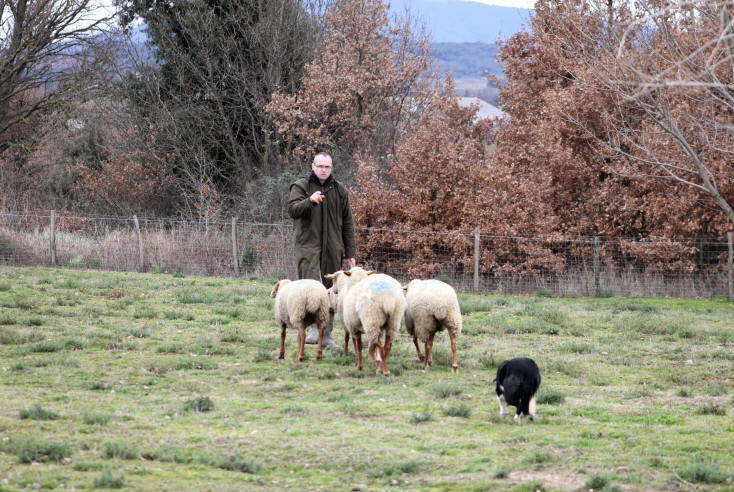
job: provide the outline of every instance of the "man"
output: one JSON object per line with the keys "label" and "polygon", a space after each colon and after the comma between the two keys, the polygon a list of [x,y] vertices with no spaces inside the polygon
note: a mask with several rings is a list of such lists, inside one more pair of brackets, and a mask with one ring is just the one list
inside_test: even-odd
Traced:
{"label": "man", "polygon": [[[353,219],[347,189],[334,179],[332,173],[332,158],[327,152],[321,152],[314,157],[309,176],[300,179],[291,185],[288,209],[290,216],[295,220],[294,235],[299,279],[309,278],[321,281],[327,288],[331,286],[331,280],[325,278],[325,275],[340,270],[345,259],[350,267],[356,264],[356,250]],[[331,311],[329,323],[324,332],[323,346],[328,347],[339,348],[331,336],[334,315]],[[306,343],[318,343],[318,333],[316,326],[312,324],[306,339]]]}

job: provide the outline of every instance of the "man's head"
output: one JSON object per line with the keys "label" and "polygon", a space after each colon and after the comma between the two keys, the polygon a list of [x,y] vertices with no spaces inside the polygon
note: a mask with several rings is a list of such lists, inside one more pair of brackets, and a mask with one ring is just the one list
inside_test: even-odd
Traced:
{"label": "man's head", "polygon": [[332,171],[332,159],[330,155],[325,152],[321,152],[315,156],[312,165],[312,169],[314,173],[321,182],[322,183],[331,175]]}

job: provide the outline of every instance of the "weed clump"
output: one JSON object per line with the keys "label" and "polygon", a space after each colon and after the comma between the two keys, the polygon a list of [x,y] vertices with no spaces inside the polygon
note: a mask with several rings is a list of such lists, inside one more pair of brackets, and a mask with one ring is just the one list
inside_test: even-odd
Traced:
{"label": "weed clump", "polygon": [[103,454],[106,458],[129,459],[137,459],[140,453],[138,447],[135,445],[131,445],[121,440],[115,441],[108,441],[103,444]]}
{"label": "weed clump", "polygon": [[12,453],[16,455],[22,463],[45,462],[59,462],[71,456],[73,452],[71,446],[65,442],[52,442],[37,436],[25,436],[12,441],[11,446]]}
{"label": "weed clump", "polygon": [[565,397],[561,391],[553,387],[547,386],[541,387],[536,395],[536,402],[540,404],[551,404],[549,405],[559,404],[564,401]]}
{"label": "weed clump", "polygon": [[714,462],[698,456],[695,461],[681,468],[677,473],[685,480],[691,482],[716,484],[725,482],[727,478],[726,472],[722,470],[718,464]]}
{"label": "weed clump", "polygon": [[42,407],[39,403],[36,403],[29,408],[20,410],[19,415],[19,419],[44,420],[54,420],[59,419],[59,415],[55,412],[51,410],[47,410]]}
{"label": "weed clump", "polygon": [[456,417],[469,418],[471,413],[471,409],[464,403],[460,403],[455,405],[451,405],[444,410],[444,415],[449,416]]}
{"label": "weed clump", "polygon": [[97,425],[102,426],[108,424],[111,419],[111,415],[106,413],[96,413],[84,410],[82,414],[82,420],[84,424],[89,425]]}
{"label": "weed clump", "polygon": [[387,463],[381,466],[374,467],[370,467],[367,475],[371,478],[384,478],[404,474],[416,474],[420,469],[423,463],[419,460],[411,459],[391,463]]}
{"label": "weed clump", "polygon": [[416,424],[432,421],[433,420],[433,416],[426,404],[422,412],[417,412],[413,413],[411,419],[411,423]]}
{"label": "weed clump", "polygon": [[457,396],[461,394],[463,390],[458,386],[454,384],[448,383],[440,383],[434,386],[433,386],[432,390],[436,397],[440,399],[444,399],[453,396]]}
{"label": "weed clump", "polygon": [[586,481],[584,485],[584,489],[587,490],[591,489],[596,490],[601,490],[607,487],[609,480],[608,478],[602,475],[596,475]]}
{"label": "weed clump", "polygon": [[706,404],[698,408],[695,413],[699,415],[712,415],[723,416],[727,414],[726,408],[717,404],[714,403],[710,404]]}
{"label": "weed clump", "polygon": [[94,479],[94,488],[122,488],[125,483],[125,478],[124,474],[116,474],[108,469],[104,470],[102,474]]}
{"label": "weed clump", "polygon": [[184,407],[184,412],[194,412],[198,413],[210,411],[214,409],[214,404],[212,400],[208,397],[196,397],[198,398],[191,399],[185,402]]}

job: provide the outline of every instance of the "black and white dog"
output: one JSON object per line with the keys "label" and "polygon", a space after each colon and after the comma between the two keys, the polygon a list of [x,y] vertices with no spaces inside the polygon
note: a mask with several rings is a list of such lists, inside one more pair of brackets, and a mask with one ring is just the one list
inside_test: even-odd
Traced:
{"label": "black and white dog", "polygon": [[502,362],[498,368],[495,380],[496,386],[496,392],[500,407],[500,415],[508,414],[507,405],[516,406],[515,420],[519,419],[528,414],[532,422],[535,417],[535,411],[536,401],[534,396],[541,382],[540,372],[536,363],[530,358],[521,357]]}

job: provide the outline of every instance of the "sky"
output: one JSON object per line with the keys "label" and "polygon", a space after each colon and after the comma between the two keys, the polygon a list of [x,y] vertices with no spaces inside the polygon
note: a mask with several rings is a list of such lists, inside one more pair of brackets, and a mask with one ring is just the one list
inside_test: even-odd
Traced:
{"label": "sky", "polygon": [[509,7],[515,7],[531,9],[534,6],[535,0],[471,0],[481,3],[492,5],[504,6]]}

